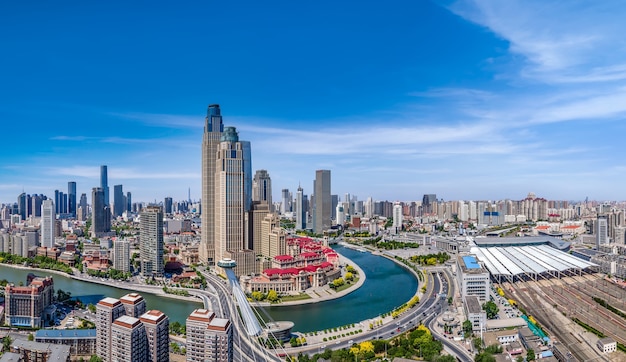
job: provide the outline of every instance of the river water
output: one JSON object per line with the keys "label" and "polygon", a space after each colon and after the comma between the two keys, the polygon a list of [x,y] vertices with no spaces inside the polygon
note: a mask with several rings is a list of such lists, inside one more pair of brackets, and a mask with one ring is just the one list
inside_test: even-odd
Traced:
{"label": "river water", "polygon": [[[341,298],[324,302],[302,305],[264,308],[276,322],[286,320],[295,322],[294,331],[309,332],[359,322],[387,312],[409,300],[417,292],[418,284],[413,274],[395,263],[383,257],[357,251],[340,246],[335,246],[337,251],[351,260],[364,270],[367,277],[365,283],[357,290]],[[119,298],[130,291],[104,285],[89,283],[54,274],[49,274],[53,277],[55,290],[61,289],[80,299],[82,302],[95,304],[104,297]],[[184,324],[187,317],[194,309],[203,307],[201,303],[162,297],[143,292],[139,292],[146,299],[147,309],[157,309],[169,316],[171,322],[177,321]],[[15,269],[0,264],[0,279],[5,279],[17,285],[20,281],[26,284],[26,277],[31,270]],[[48,275],[43,271],[34,271],[35,275],[43,276]]]}

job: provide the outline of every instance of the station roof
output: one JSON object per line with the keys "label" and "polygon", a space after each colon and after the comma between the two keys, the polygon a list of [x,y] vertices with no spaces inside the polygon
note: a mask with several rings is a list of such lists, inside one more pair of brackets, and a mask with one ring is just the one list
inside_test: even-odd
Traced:
{"label": "station roof", "polygon": [[568,270],[584,269],[596,266],[596,264],[588,262],[544,244],[537,245],[493,247],[472,247],[471,252],[482,262],[492,275],[496,275],[513,276],[525,274],[540,274],[548,272],[562,272]]}

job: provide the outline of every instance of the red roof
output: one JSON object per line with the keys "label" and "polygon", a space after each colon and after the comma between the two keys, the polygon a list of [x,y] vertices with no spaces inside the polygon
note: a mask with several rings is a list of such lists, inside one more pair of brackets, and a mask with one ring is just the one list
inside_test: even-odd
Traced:
{"label": "red roof", "polygon": [[274,259],[278,261],[289,261],[295,259],[292,256],[288,255],[278,255],[277,257],[276,255]]}
{"label": "red roof", "polygon": [[306,253],[302,253],[299,255],[305,258],[312,258],[320,256],[316,253],[312,252],[304,252]]}

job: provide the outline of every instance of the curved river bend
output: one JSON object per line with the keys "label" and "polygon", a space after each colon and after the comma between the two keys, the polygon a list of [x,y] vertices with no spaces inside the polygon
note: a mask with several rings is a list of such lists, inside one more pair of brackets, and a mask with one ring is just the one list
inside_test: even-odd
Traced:
{"label": "curved river bend", "polygon": [[[353,261],[366,273],[367,279],[361,288],[341,298],[318,303],[292,306],[265,308],[274,320],[289,320],[295,323],[294,331],[309,332],[359,322],[387,312],[409,300],[417,291],[418,283],[413,274],[395,263],[383,257],[357,251],[336,245],[335,250]],[[54,278],[55,290],[61,289],[67,291],[85,303],[96,303],[106,296],[118,298],[128,293],[127,290],[75,280],[55,274],[50,274]],[[171,322],[177,321],[184,324],[187,317],[194,309],[201,308],[203,304],[157,296],[147,293],[140,292],[146,301],[148,309],[157,309],[169,316]],[[0,279],[5,279],[17,285],[20,281],[26,284],[26,275],[31,272],[41,276],[48,275],[44,272],[10,268],[0,264]]]}

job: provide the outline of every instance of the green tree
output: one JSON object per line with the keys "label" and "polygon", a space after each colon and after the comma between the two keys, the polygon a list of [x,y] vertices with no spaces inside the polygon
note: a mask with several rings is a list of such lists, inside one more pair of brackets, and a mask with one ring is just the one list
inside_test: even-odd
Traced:
{"label": "green tree", "polygon": [[485,310],[487,315],[488,320],[489,319],[493,319],[498,314],[499,310],[499,309],[496,304],[492,301],[487,301],[483,306],[483,310]]}
{"label": "green tree", "polygon": [[474,338],[472,342],[475,349],[478,350],[482,350],[482,342],[483,342],[481,338]]}
{"label": "green tree", "polygon": [[464,332],[465,332],[465,336],[466,338],[470,335],[471,335],[473,328],[472,322],[469,320],[465,320],[463,323],[462,327]]}
{"label": "green tree", "polygon": [[279,298],[277,292],[274,290],[269,290],[267,294],[267,300],[272,303],[278,301]]}
{"label": "green tree", "polygon": [[103,362],[102,358],[101,358],[96,355],[92,355],[90,359],[89,358],[89,362]]}
{"label": "green tree", "polygon": [[518,356],[516,359],[516,362],[524,362],[524,358],[522,356]]}
{"label": "green tree", "polygon": [[536,358],[535,353],[533,349],[528,349],[527,351],[526,360],[529,361],[534,361]]}
{"label": "green tree", "polygon": [[494,356],[489,353],[485,352],[483,352],[475,356],[474,362],[496,362],[496,360]]}
{"label": "green tree", "polygon": [[88,303],[87,308],[90,312],[94,313],[96,312],[96,308],[95,305],[91,304],[89,304]]}
{"label": "green tree", "polygon": [[29,333],[28,336],[28,341],[34,341],[34,335],[31,333]]}
{"label": "green tree", "polygon": [[12,343],[13,341],[9,335],[6,335],[2,340],[2,351],[9,351]]}

